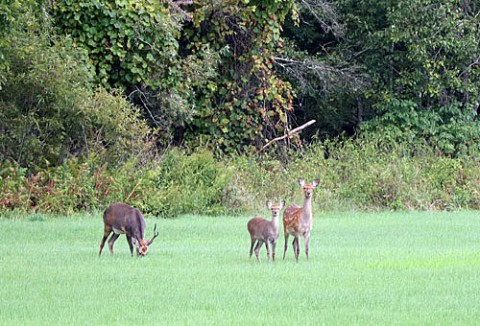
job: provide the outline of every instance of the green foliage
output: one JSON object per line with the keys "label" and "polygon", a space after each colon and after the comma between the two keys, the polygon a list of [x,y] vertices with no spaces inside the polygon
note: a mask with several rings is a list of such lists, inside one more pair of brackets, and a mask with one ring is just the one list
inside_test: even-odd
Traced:
{"label": "green foliage", "polygon": [[[74,63],[57,56],[58,50],[54,52],[45,51],[45,56],[23,56],[25,59],[11,66],[8,82],[0,93],[0,114],[4,131],[0,136],[2,146],[1,155],[2,161],[10,160],[31,168],[60,164],[71,155],[86,156],[89,151],[95,151],[97,155],[106,155],[99,160],[116,164],[129,156],[137,154],[145,149],[144,143],[149,131],[136,110],[118,95],[109,94],[101,89],[92,94],[83,84],[82,73]],[[28,70],[27,79],[18,78]],[[17,58],[22,57],[14,52],[8,54]]]}
{"label": "green foliage", "polygon": [[477,209],[480,201],[478,186],[480,173],[477,163],[478,152],[472,157],[452,158],[438,154],[438,150],[421,143],[394,143],[382,137],[369,135],[355,140],[327,141],[309,146],[299,156],[293,155],[289,164],[285,167],[277,161],[264,158],[260,161],[246,157],[233,161],[237,176],[232,186],[235,191],[235,207],[254,207],[261,209],[264,203],[258,199],[286,199],[288,203],[302,204],[303,200],[296,180],[301,177],[310,180],[321,178],[320,186],[315,190],[314,207],[323,211],[330,211],[358,209],[365,210],[375,209],[412,210]]}
{"label": "green foliage", "polygon": [[382,136],[386,143],[399,143],[403,142],[407,144],[427,144],[441,153],[455,157],[476,154],[479,149],[480,133],[479,124],[475,117],[477,113],[470,110],[462,110],[458,105],[446,106],[441,107],[435,110],[421,110],[415,102],[408,100],[399,101],[393,99],[386,108],[385,114],[367,123],[362,126],[363,131],[368,134],[375,133]]}
{"label": "green foliage", "polygon": [[438,151],[426,145],[401,143],[393,145],[380,136],[376,139],[362,138],[353,143],[333,144],[336,150],[328,150],[331,154],[327,164],[338,163],[339,165],[333,169],[337,178],[331,178],[338,184],[335,192],[339,199],[347,200],[354,207],[362,208],[417,209],[425,210],[474,208],[478,208],[478,191],[474,185],[478,182],[479,170],[473,158],[454,159],[443,156],[438,156]]}
{"label": "green foliage", "polygon": [[[363,130],[387,135],[395,143],[413,138],[453,157],[477,151],[476,113],[480,99],[477,91],[480,87],[478,47],[478,3],[455,0],[444,1],[416,0],[410,2],[361,0],[309,1],[276,0],[268,1],[234,1],[158,2],[147,0],[84,1],[58,0],[53,1],[5,0],[0,5],[0,97],[1,159],[14,161],[31,168],[62,164],[68,157],[105,156],[117,161],[127,161],[127,135],[119,130],[129,124],[141,130],[132,149],[133,155],[141,155],[139,143],[149,136],[142,118],[155,130],[155,145],[165,148],[172,143],[187,146],[190,150],[205,145],[219,155],[226,152],[249,153],[259,149],[270,139],[286,134],[292,125],[316,118],[317,124],[304,131],[302,136],[323,139],[340,134],[354,135],[364,121],[376,116]],[[122,115],[127,120],[117,125],[108,115],[131,111]],[[110,99],[99,87],[108,88],[120,98]],[[122,103],[123,94],[142,111]],[[116,108],[97,110],[96,102]]]}
{"label": "green foliage", "polygon": [[92,156],[85,162],[70,160],[58,167],[45,169],[33,175],[28,175],[28,170],[14,165],[4,165],[0,173],[0,210],[18,209],[24,211],[47,212],[70,214],[77,211],[102,209],[112,202],[122,201],[139,208],[146,213],[169,217],[190,213],[201,214],[218,214],[228,210],[227,201],[232,201],[225,190],[232,180],[233,171],[222,163],[216,161],[211,153],[204,150],[200,150],[188,156],[177,150],[172,150],[164,155],[160,160],[144,165],[140,164],[142,157],[131,159],[120,166],[100,165],[98,157]]}
{"label": "green foliage", "polygon": [[[166,217],[173,217],[183,214],[202,214],[213,215],[225,212],[229,207],[224,205],[226,199],[224,190],[232,179],[232,170],[222,163],[215,160],[212,153],[204,150],[198,150],[189,156],[177,149],[173,149],[156,160],[140,168],[137,162],[131,161],[123,165],[119,170],[107,172],[111,176],[106,180],[112,180],[110,184],[106,184],[105,191],[116,194],[116,201],[124,201],[140,209],[146,213]],[[106,201],[102,205],[106,205],[110,202]]]}
{"label": "green foliage", "polygon": [[303,204],[303,200],[298,178],[307,180],[320,179],[320,185],[315,189],[314,202],[315,210],[332,211],[359,209],[364,210],[439,210],[478,209],[480,201],[480,169],[477,163],[478,154],[456,158],[440,155],[438,150],[422,143],[403,143],[395,144],[383,138],[361,137],[355,140],[329,141],[310,145],[298,155],[292,155],[287,165],[266,156],[259,160],[249,156],[244,156],[218,161],[210,151],[200,150],[188,155],[174,148],[157,158],[149,158],[147,163],[141,163],[145,158],[130,159],[120,166],[98,165],[96,156],[87,162],[70,161],[58,167],[43,170],[34,175],[27,175],[28,170],[5,164],[0,171],[0,209],[60,213],[71,213],[81,210],[102,209],[112,202],[123,201],[141,209],[145,213],[167,217],[172,217],[184,214],[206,214],[217,215],[223,213],[238,214],[262,210],[267,199],[278,201],[284,199],[289,203]]}
{"label": "green foliage", "polygon": [[49,21],[35,20],[29,10],[16,17],[17,24],[12,28],[8,37],[2,39],[4,57],[9,68],[5,76],[6,82],[0,92],[0,162],[11,161],[29,169],[28,173],[33,173],[46,167],[60,165],[71,157],[83,158],[94,152],[98,157],[99,164],[108,163],[116,165],[131,156],[137,155],[147,149],[145,142],[150,132],[137,109],[127,102],[121,93],[108,93],[102,88],[92,89],[92,74],[86,62],[85,52],[75,50],[70,47],[69,39],[51,37]]}
{"label": "green foliage", "polygon": [[477,68],[479,60],[478,4],[456,0],[442,1],[418,0],[406,2],[390,1],[359,1],[341,0],[335,1],[344,15],[349,37],[348,47],[353,50],[354,59],[364,66],[370,77],[372,85],[371,89],[364,93],[365,103],[376,110],[376,115],[384,116],[371,122],[380,134],[395,134],[394,137],[405,138],[420,138],[445,153],[451,155],[468,152],[468,145],[477,143],[478,136],[475,119],[480,98],[477,90],[480,86],[480,73]]}
{"label": "green foliage", "polygon": [[344,28],[345,23],[336,8],[334,1],[315,0],[297,1],[300,19],[298,21],[286,20],[282,35],[286,40],[284,50],[276,64],[277,70],[281,72],[283,77],[291,83],[295,92],[295,98],[294,111],[292,115],[299,125],[315,118],[316,124],[302,131],[302,139],[308,141],[315,137],[322,139],[331,138],[344,134],[353,135],[355,131],[363,120],[371,117],[370,109],[363,104],[362,95],[370,86],[368,81],[370,77],[365,73],[365,68],[354,60],[352,50],[348,45],[349,39],[349,32]]}
{"label": "green foliage", "polygon": [[87,50],[90,60],[96,71],[96,80],[104,86],[125,87],[129,85],[143,83],[150,84],[154,81],[148,77],[157,70],[173,64],[178,46],[175,36],[178,26],[169,18],[166,10],[163,6],[152,1],[130,1],[126,0],[108,1],[88,1],[61,0],[53,2],[53,10],[56,21],[56,25],[62,32],[71,36],[74,41],[73,46]]}
{"label": "green foliage", "polygon": [[[193,21],[181,20],[175,12],[182,12],[178,2],[127,1],[54,1],[8,0],[0,3],[0,142],[1,208],[30,211],[63,212],[101,208],[113,201],[126,201],[152,214],[171,216],[187,213],[243,212],[263,207],[266,199],[302,202],[296,179],[321,177],[322,183],[316,192],[319,209],[447,209],[479,207],[477,160],[480,136],[477,120],[480,82],[478,48],[479,5],[473,2],[416,0],[409,2],[335,0],[332,7],[322,1],[303,1],[298,7],[308,29],[292,28],[299,21],[296,2],[290,0],[254,1],[198,1],[189,5]],[[316,125],[319,142],[296,152],[284,152],[284,163],[265,153],[255,158],[248,155],[273,138],[285,134],[292,123],[313,118],[320,120]],[[378,116],[364,125],[355,140],[331,140],[327,136],[344,132],[353,134],[361,121]],[[179,150],[169,150],[159,157],[154,150],[166,148],[174,140],[187,147],[188,156]],[[240,157],[221,156],[224,152],[248,153]],[[282,35],[286,23],[291,29]]]}
{"label": "green foliage", "polygon": [[202,214],[213,215],[225,212],[228,208],[225,204],[225,189],[231,181],[233,174],[231,168],[227,168],[224,164],[215,160],[212,153],[204,150],[196,151],[190,155],[186,155],[175,149],[165,154],[160,163],[156,168],[146,172],[142,181],[142,186],[147,193],[154,191],[149,197],[139,192],[136,199],[144,210],[153,214],[170,217],[182,214]]}
{"label": "green foliage", "polygon": [[201,120],[197,115],[200,110],[213,111],[212,90],[216,89],[215,79],[218,75],[217,67],[219,63],[219,52],[211,50],[208,44],[196,53],[189,54],[174,64],[164,66],[165,70],[152,75],[151,79],[159,82],[156,87],[135,86],[136,90],[129,94],[130,99],[144,108],[145,115],[158,132],[162,147],[168,147],[173,140],[180,141],[183,137],[183,130],[196,119]]}
{"label": "green foliage", "polygon": [[161,146],[168,146],[178,129],[184,128],[185,124],[191,122],[197,112],[196,107],[206,110],[211,110],[210,93],[217,86],[211,82],[217,75],[216,69],[219,56],[217,52],[210,49],[209,44],[205,44],[198,48],[196,52],[181,55],[179,42],[182,19],[173,12],[179,8],[170,3],[145,0],[139,1],[127,1],[123,0],[111,1],[100,0],[94,1],[82,1],[60,0],[53,2],[53,11],[57,27],[61,34],[69,35],[73,40],[73,46],[86,51],[90,62],[94,67],[96,84],[108,88],[113,87],[122,89],[128,92],[129,100],[142,108],[144,117],[149,120],[150,126],[158,130]]}
{"label": "green foliage", "polygon": [[207,107],[199,106],[196,118],[187,130],[186,137],[189,144],[193,147],[200,143],[206,144],[219,151],[242,152],[252,145],[259,147],[264,141],[284,132],[285,128],[288,124],[286,114],[293,109],[293,94],[291,85],[280,78],[273,68],[276,53],[284,46],[280,34],[285,17],[290,13],[296,14],[294,1],[283,0],[281,1],[224,1],[215,3],[200,1],[194,5],[194,29],[185,32],[189,50],[196,51],[207,43],[215,50],[223,49],[219,76],[210,87],[213,94],[211,98],[212,105]]}
{"label": "green foliage", "polygon": [[15,40],[16,35],[15,31],[21,26],[26,30],[35,31],[43,31],[48,20],[48,17],[43,14],[42,8],[47,1],[43,0],[36,1],[34,0],[2,0],[0,3],[0,91],[6,82],[10,66],[9,60],[7,60],[5,52],[8,52],[11,45],[11,42]]}
{"label": "green foliage", "polygon": [[97,164],[102,165],[106,163],[116,166],[121,164],[133,158],[139,160],[146,159],[153,148],[153,138],[151,130],[142,118],[140,111],[137,107],[127,102],[121,92],[111,93],[102,88],[98,88],[90,98],[84,105],[82,112],[85,116],[85,120],[81,130],[84,132],[84,137],[87,141],[83,149],[84,155],[91,159],[95,156]]}
{"label": "green foliage", "polygon": [[448,106],[460,102],[464,107],[468,108],[480,98],[476,93],[480,80],[480,74],[474,66],[474,62],[478,62],[478,18],[472,15],[468,4],[463,5],[457,0],[444,1],[436,4],[426,0],[417,0],[412,2],[407,6],[401,3],[391,8],[387,16],[389,25],[384,31],[383,42],[392,44],[386,59],[399,72],[391,86],[395,89],[400,89],[397,94],[410,98],[414,98],[425,108],[434,108],[438,106]]}
{"label": "green foliage", "polygon": [[49,45],[49,36],[47,32],[40,33],[37,29],[39,25],[30,25],[31,18],[28,14],[18,17],[19,22],[15,29],[11,30],[10,37],[4,39],[4,55],[9,67],[6,77],[6,82],[0,93],[0,119],[2,128],[1,139],[1,160],[13,160],[24,166],[44,165],[46,160],[55,164],[67,156],[65,152],[72,139],[77,137],[79,132],[78,123],[83,118],[79,108],[88,96],[89,77],[89,71],[79,63],[82,59],[82,54],[69,51],[68,45],[60,40],[53,46]]}

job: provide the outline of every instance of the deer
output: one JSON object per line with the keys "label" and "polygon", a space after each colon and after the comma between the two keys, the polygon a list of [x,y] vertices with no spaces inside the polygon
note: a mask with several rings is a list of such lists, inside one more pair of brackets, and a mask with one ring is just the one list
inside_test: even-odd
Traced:
{"label": "deer", "polygon": [[129,205],[122,203],[113,203],[104,212],[103,216],[104,226],[104,235],[100,245],[99,256],[100,256],[106,240],[113,231],[113,233],[108,242],[111,255],[113,255],[113,246],[115,242],[121,234],[125,234],[127,239],[131,255],[133,257],[133,246],[136,247],[137,256],[141,257],[146,256],[148,252],[148,248],[154,240],[159,234],[156,230],[156,223],[153,230],[154,234],[152,238],[146,241],[144,240],[145,232],[145,219],[141,212],[137,209]]}
{"label": "deer", "polygon": [[275,261],[275,252],[276,244],[279,234],[279,220],[280,210],[285,206],[285,201],[283,201],[278,205],[272,205],[271,201],[267,201],[266,204],[267,208],[272,211],[272,217],[271,221],[265,219],[260,217],[254,217],[246,224],[251,238],[251,244],[249,254],[249,259],[251,260],[252,255],[255,245],[255,256],[260,264],[261,260],[259,256],[259,250],[264,242],[267,250],[267,258],[270,263],[270,244],[272,249],[272,260]]}
{"label": "deer", "polygon": [[310,234],[312,227],[312,212],[311,201],[314,188],[317,187],[320,181],[316,179],[310,184],[305,184],[305,180],[299,177],[298,182],[303,189],[304,199],[303,207],[294,204],[285,209],[283,216],[283,221],[285,242],[283,259],[285,259],[288,243],[289,234],[295,237],[292,244],[297,264],[298,263],[300,250],[300,237],[303,236],[305,240],[305,250],[307,262],[309,259],[309,246]]}

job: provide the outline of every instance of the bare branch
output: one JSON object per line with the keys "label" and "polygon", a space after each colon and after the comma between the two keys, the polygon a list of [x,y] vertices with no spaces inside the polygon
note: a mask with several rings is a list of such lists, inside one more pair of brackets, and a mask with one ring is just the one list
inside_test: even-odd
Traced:
{"label": "bare branch", "polygon": [[352,66],[332,66],[311,58],[306,58],[302,60],[279,57],[275,57],[275,64],[282,69],[288,76],[297,81],[302,92],[327,92],[331,90],[335,91],[342,87],[357,90],[363,88],[366,84],[366,79],[358,71],[358,67]]}
{"label": "bare branch", "polygon": [[292,137],[296,134],[300,132],[305,128],[315,123],[317,121],[315,120],[310,120],[310,121],[296,128],[295,128],[283,136],[277,137],[271,140],[266,144],[262,147],[261,151],[262,151],[267,147],[269,146],[274,142],[288,138],[290,139]]}
{"label": "bare branch", "polygon": [[470,64],[460,73],[458,77],[460,78],[461,77],[465,74],[473,67],[477,67],[480,63],[480,55]]}
{"label": "bare branch", "polygon": [[300,14],[305,13],[312,16],[315,20],[327,33],[330,32],[337,36],[343,34],[342,26],[338,23],[338,16],[335,11],[331,3],[323,0],[301,0],[297,2]]}
{"label": "bare branch", "polygon": [[185,20],[190,21],[193,19],[192,14],[189,13],[182,8],[181,9],[181,5],[190,5],[194,3],[194,1],[192,0],[168,0],[169,3],[175,12],[181,15]]}
{"label": "bare branch", "polygon": [[149,102],[148,98],[149,98],[144,92],[137,87],[136,88],[136,89],[127,96],[131,99],[134,94],[138,94],[138,97],[142,103],[144,109],[149,115],[153,123],[158,127],[161,125],[161,122],[155,118],[155,117],[152,113],[149,108]]}

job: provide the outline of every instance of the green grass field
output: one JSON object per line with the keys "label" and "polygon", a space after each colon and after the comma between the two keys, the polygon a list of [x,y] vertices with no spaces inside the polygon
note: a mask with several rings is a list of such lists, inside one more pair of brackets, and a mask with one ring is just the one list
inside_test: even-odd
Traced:
{"label": "green grass field", "polygon": [[[115,256],[110,256],[107,247],[101,258],[97,256],[103,225],[100,215],[70,218],[43,219],[35,215],[25,219],[0,219],[0,325],[53,325],[146,324],[169,325],[355,325],[412,325],[476,325],[480,319],[480,212],[458,212],[454,213],[326,213],[315,216],[310,248],[310,262],[306,262],[302,244],[301,261],[296,265],[290,243],[285,262],[281,258],[283,251],[283,235],[279,238],[276,263],[259,265],[255,259],[248,261],[249,237],[246,226],[249,217],[213,217],[187,216],[175,219],[147,219],[147,237],[151,236],[153,222],[157,222],[160,233],[146,258],[130,257],[124,235],[115,244]],[[261,249],[262,258],[266,261],[265,247]]]}

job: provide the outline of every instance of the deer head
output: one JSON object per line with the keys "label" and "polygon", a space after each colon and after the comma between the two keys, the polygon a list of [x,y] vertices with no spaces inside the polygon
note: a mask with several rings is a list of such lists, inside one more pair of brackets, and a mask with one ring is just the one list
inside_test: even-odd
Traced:
{"label": "deer head", "polygon": [[305,184],[305,183],[304,179],[300,178],[299,177],[298,182],[303,189],[304,195],[305,198],[307,199],[311,198],[311,197],[313,193],[313,189],[318,186],[318,185],[320,181],[319,179],[315,179],[311,184]]}

